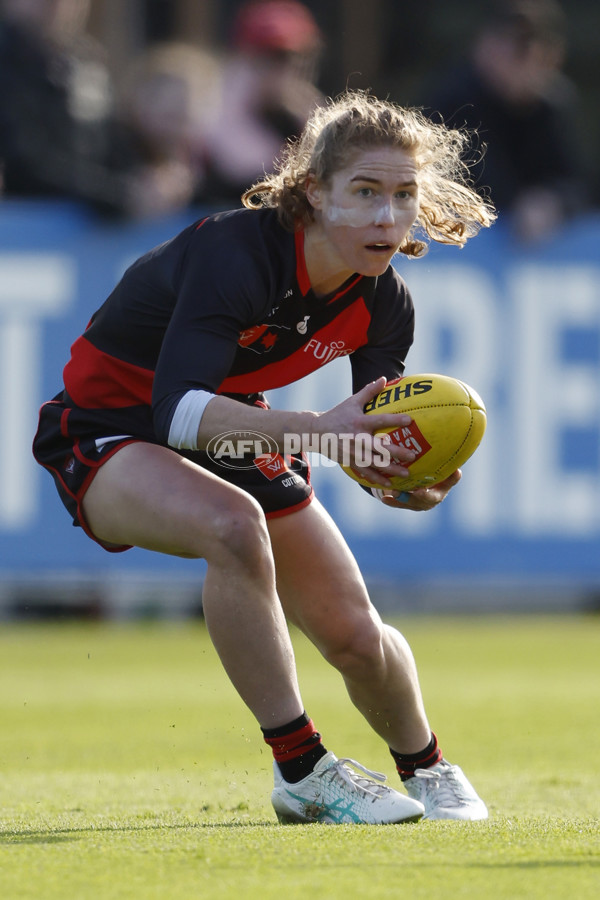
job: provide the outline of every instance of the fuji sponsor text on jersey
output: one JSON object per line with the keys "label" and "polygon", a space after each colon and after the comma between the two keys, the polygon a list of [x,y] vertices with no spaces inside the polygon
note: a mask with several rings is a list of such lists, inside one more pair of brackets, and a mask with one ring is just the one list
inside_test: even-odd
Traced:
{"label": "fuji sponsor text on jersey", "polygon": [[312,352],[314,358],[318,360],[320,365],[324,365],[337,357],[349,355],[353,352],[354,348],[346,347],[344,341],[333,341],[330,343],[325,343],[315,338],[311,338],[304,346],[304,352]]}

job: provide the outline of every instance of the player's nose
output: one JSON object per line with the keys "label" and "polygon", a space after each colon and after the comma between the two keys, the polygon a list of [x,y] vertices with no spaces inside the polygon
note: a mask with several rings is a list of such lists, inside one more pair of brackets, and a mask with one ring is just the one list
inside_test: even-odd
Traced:
{"label": "player's nose", "polygon": [[391,200],[382,200],[377,209],[374,219],[374,225],[391,226],[395,225],[395,217],[393,204]]}

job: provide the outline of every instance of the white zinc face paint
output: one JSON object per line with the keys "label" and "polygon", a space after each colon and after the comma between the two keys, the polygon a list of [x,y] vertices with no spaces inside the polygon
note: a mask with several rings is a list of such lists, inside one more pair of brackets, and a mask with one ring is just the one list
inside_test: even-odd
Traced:
{"label": "white zinc face paint", "polygon": [[388,203],[382,200],[381,202],[376,205],[376,209],[374,211],[374,215],[373,224],[377,225],[382,224],[390,224],[395,225],[396,223],[395,209],[393,203]]}
{"label": "white zinc face paint", "polygon": [[327,207],[325,215],[330,224],[360,228],[372,225],[377,225],[383,222],[393,224],[402,216],[406,214],[405,210],[397,209],[386,201],[381,201],[375,205],[360,209],[331,206]]}
{"label": "white zinc face paint", "polygon": [[336,206],[331,206],[326,209],[325,215],[330,224],[354,227],[364,227],[372,223],[373,217],[371,210],[346,208]]}
{"label": "white zinc face paint", "polygon": [[372,225],[389,225],[394,226],[406,220],[407,212],[407,200],[396,202],[380,197],[370,203],[360,206],[360,208],[335,205],[328,206],[324,212],[326,219],[333,225],[347,226],[357,228],[363,228]]}

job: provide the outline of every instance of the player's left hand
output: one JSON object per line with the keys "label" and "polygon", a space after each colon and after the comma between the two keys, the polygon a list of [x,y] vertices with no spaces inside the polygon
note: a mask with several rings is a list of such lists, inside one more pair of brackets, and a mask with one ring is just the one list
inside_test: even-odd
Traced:
{"label": "player's left hand", "polygon": [[432,509],[444,500],[450,491],[460,480],[462,476],[461,470],[459,469],[443,481],[429,488],[418,488],[409,492],[401,492],[396,490],[385,488],[379,490],[379,495],[382,502],[388,506],[401,509],[410,509],[416,511],[426,511]]}

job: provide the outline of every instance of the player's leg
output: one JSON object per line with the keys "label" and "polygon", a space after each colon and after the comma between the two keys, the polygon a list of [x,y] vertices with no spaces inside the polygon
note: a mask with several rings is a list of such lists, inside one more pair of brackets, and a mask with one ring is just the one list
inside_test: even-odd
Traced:
{"label": "player's leg", "polygon": [[124,447],[101,466],[84,497],[83,508],[87,523],[97,538],[116,544],[128,544],[159,552],[193,558],[206,558],[208,565],[203,594],[203,608],[211,638],[230,679],[261,725],[267,728],[283,725],[302,715],[303,707],[298,688],[294,660],[287,627],[276,592],[272,556],[263,513],[256,502],[243,491],[220,480],[167,448],[138,442]]}
{"label": "player's leg", "polygon": [[383,623],[370,601],[356,562],[337,528],[320,504],[314,501],[310,506],[286,517],[270,520],[269,525],[277,573],[278,591],[288,618],[299,626],[343,676],[350,698],[372,727],[389,745],[409,795],[424,804],[426,818],[437,818],[473,820],[487,818],[487,809],[459,768],[444,760],[426,718],[413,655],[406,641],[397,630]]}
{"label": "player's leg", "polygon": [[409,754],[421,750],[430,740],[431,735],[423,704],[413,655],[405,639],[394,629],[384,624],[371,603],[358,566],[337,527],[317,500],[296,513],[268,521],[276,567],[278,592],[287,616],[305,633],[343,677],[351,699],[374,729],[389,745]]}
{"label": "player's leg", "polygon": [[[340,823],[344,822],[379,823],[410,821],[422,817],[423,804],[354,773],[322,746],[318,733],[304,712],[297,683],[293,653],[285,620],[276,592],[271,546],[262,509],[249,495],[163,447],[135,442],[122,448],[102,466],[85,495],[82,508],[88,525],[96,537],[115,544],[128,544],[169,554],[207,558],[208,568],[203,594],[203,606],[209,632],[230,679],[261,725],[267,742],[284,762],[274,765],[275,785],[271,799],[281,821]],[[308,762],[298,778],[281,777],[291,761],[295,768],[299,756]]]}

